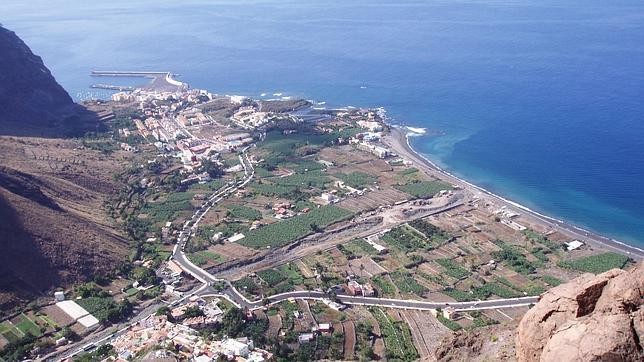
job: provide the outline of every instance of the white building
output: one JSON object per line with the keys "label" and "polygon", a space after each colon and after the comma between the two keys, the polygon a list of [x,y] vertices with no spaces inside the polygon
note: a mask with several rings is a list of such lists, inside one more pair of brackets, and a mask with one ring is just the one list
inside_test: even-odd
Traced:
{"label": "white building", "polygon": [[575,250],[584,245],[584,243],[578,240],[573,240],[573,241],[566,243],[567,249],[569,251]]}
{"label": "white building", "polygon": [[249,345],[238,341],[234,339],[227,339],[222,341],[221,348],[232,355],[244,357],[248,356],[250,351]]}
{"label": "white building", "polygon": [[361,128],[366,129],[372,132],[376,132],[384,130],[383,129],[382,125],[378,122],[372,121],[358,121],[357,123]]}
{"label": "white building", "polygon": [[54,297],[56,302],[61,302],[65,300],[65,296],[63,291],[58,291],[54,293]]}
{"label": "white building", "polygon": [[298,342],[301,344],[308,343],[314,340],[315,339],[315,335],[312,333],[303,333],[298,336]]}
{"label": "white building", "polygon": [[322,193],[320,197],[321,197],[322,200],[330,204],[336,203],[340,201],[340,198],[334,194],[329,192],[330,193]]}

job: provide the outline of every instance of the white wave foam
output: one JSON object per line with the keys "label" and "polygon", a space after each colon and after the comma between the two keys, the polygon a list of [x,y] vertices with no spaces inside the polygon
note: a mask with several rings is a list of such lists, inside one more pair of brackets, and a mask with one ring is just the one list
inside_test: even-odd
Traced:
{"label": "white wave foam", "polygon": [[[625,243],[614,239],[615,238],[608,238],[572,224],[560,219],[545,215],[517,202],[510,200],[492,192],[480,186],[474,184],[456,176],[448,171],[444,170],[421,153],[417,152],[411,145],[410,140],[411,133],[406,133],[406,142],[409,149],[439,171],[481,192],[497,198],[511,205],[527,212],[554,226],[559,226],[564,225],[569,228],[576,230],[578,232],[586,234],[585,236],[590,236],[587,234],[594,234],[594,241],[608,247],[612,245],[604,243],[600,240],[596,240],[599,238],[618,244],[628,249],[634,250],[640,253],[644,252],[643,249]],[[630,250],[625,252],[631,254]],[[408,129],[411,127],[406,127],[404,128]]]}
{"label": "white wave foam", "polygon": [[413,135],[422,135],[426,133],[428,131],[424,128],[415,127],[411,127],[407,126],[406,129],[411,132],[412,132]]}

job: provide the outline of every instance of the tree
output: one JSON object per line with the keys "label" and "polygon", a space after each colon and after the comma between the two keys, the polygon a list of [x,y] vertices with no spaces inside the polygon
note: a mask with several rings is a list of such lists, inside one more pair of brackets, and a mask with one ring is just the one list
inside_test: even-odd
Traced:
{"label": "tree", "polygon": [[237,308],[232,308],[223,315],[221,324],[223,327],[222,331],[231,338],[235,338],[239,335],[243,328],[245,323],[245,316],[243,311]]}
{"label": "tree", "polygon": [[310,225],[310,229],[315,233],[321,232],[321,229],[317,223],[313,222]]}
{"label": "tree", "polygon": [[218,165],[210,160],[207,159],[202,161],[202,165],[204,172],[208,173],[208,175],[212,178],[218,178],[222,176],[223,176],[224,172],[222,168]]}
{"label": "tree", "polygon": [[132,271],[131,275],[134,280],[139,282],[139,284],[143,286],[146,285],[155,284],[157,280],[157,276],[155,274],[151,269],[143,267],[137,267]]}
{"label": "tree", "polygon": [[169,315],[170,311],[170,308],[167,306],[160,306],[155,313],[156,316]]}
{"label": "tree", "polygon": [[193,306],[186,309],[183,314],[184,318],[190,318],[202,316],[204,315],[204,312],[197,306]]}

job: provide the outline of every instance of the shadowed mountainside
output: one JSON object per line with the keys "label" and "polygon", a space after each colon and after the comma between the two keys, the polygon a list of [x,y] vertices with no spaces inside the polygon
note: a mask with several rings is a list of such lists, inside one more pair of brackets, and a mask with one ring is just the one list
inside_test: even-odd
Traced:
{"label": "shadowed mountainside", "polygon": [[[109,175],[118,170],[121,160],[110,159],[93,150],[82,149],[77,141],[54,139],[0,137],[0,232],[0,308],[7,311],[14,305],[50,291],[54,288],[93,279],[95,275],[111,271],[128,253],[127,240],[122,236],[118,227],[108,217],[103,206],[105,201],[119,186]],[[50,161],[33,158],[31,151],[62,155],[67,159],[84,157],[84,163],[71,165],[61,163],[53,169]]]}
{"label": "shadowed mountainside", "polygon": [[53,137],[62,136],[77,136],[89,131],[101,130],[102,126],[94,113],[75,103],[69,95],[56,81],[39,56],[35,55],[30,49],[15,33],[0,26],[0,134],[9,135]]}
{"label": "shadowed mountainside", "polygon": [[7,312],[13,307],[48,292],[57,287],[66,287],[78,282],[92,280],[96,275],[113,270],[128,252],[127,240],[121,235],[119,227],[107,216],[104,205],[109,196],[121,187],[112,177],[128,162],[114,155],[106,156],[98,152],[84,147],[82,141],[60,138],[71,136],[81,136],[90,131],[99,131],[106,129],[95,113],[73,102],[67,93],[57,82],[43,63],[16,34],[0,26],[0,134],[21,137],[0,137],[0,310]]}

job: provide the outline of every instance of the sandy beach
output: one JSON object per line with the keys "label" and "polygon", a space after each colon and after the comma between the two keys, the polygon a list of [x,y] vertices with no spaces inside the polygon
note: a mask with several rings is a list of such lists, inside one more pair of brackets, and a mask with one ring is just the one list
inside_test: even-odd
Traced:
{"label": "sandy beach", "polygon": [[390,133],[383,138],[383,143],[402,157],[410,161],[418,168],[429,174],[467,190],[473,194],[491,201],[497,205],[520,210],[522,216],[532,222],[544,225],[548,228],[569,236],[572,239],[576,239],[585,243],[591,247],[617,252],[628,256],[638,261],[644,260],[644,250],[613,239],[605,237],[563,221],[539,213],[520,204],[497,195],[485,189],[457,177],[442,169],[413,149],[409,142],[407,129],[392,125]]}

